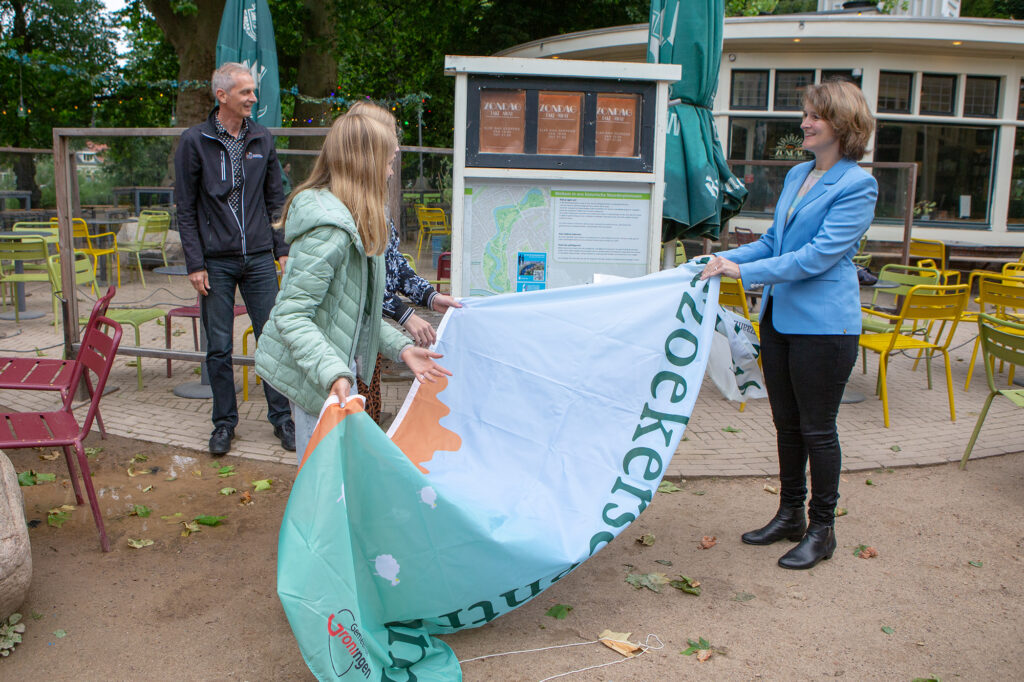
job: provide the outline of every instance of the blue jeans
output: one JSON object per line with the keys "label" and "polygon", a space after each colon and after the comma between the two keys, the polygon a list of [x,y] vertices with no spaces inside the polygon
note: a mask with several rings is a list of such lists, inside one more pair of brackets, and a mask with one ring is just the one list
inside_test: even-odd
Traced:
{"label": "blue jeans", "polygon": [[830,526],[834,523],[834,511],[839,498],[838,487],[841,468],[841,451],[836,424],[836,418],[845,387],[857,357],[858,335],[782,334],[772,324],[771,297],[760,327],[763,374],[776,430],[781,484],[780,501],[783,506],[802,507],[807,493],[806,476],[808,460],[810,464],[812,488],[808,514],[811,521]]}
{"label": "blue jeans", "polygon": [[[233,429],[238,424],[238,415],[232,362],[235,292],[240,291],[253,326],[256,343],[277,297],[278,285],[273,255],[270,251],[246,256],[207,258],[206,265],[209,282],[209,294],[201,297],[201,318],[207,337],[206,363],[213,396],[213,427],[226,426]],[[268,420],[276,427],[292,419],[287,398],[263,382],[268,408]]]}

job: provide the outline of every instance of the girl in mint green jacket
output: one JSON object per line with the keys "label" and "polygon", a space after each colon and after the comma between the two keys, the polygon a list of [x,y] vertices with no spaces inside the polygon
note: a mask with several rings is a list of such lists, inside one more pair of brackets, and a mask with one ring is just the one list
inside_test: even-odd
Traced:
{"label": "girl in mint green jacket", "polygon": [[358,375],[369,385],[378,351],[391,359],[404,361],[420,382],[431,382],[451,373],[434,360],[443,356],[417,346],[381,318],[385,271],[383,256],[388,240],[386,217],[387,181],[398,146],[394,130],[363,114],[339,117],[330,129],[310,177],[298,187],[285,204],[282,220],[290,252],[282,287],[260,339],[255,358],[257,374],[291,401],[296,430],[297,453],[301,461],[323,402],[332,394],[344,403]]}

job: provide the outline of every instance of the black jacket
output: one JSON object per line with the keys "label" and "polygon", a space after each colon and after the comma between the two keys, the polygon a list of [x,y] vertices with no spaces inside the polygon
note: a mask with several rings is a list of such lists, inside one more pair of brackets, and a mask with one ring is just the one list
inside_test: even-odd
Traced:
{"label": "black jacket", "polygon": [[182,134],[175,157],[177,220],[188,273],[206,269],[205,257],[237,256],[273,251],[275,257],[288,256],[288,247],[280,230],[272,229],[272,221],[277,219],[284,202],[281,177],[273,137],[266,128],[249,119],[243,155],[242,218],[241,225],[227,202],[232,188],[231,162],[225,145],[218,139],[214,119],[217,111],[216,107],[206,121],[190,128]]}

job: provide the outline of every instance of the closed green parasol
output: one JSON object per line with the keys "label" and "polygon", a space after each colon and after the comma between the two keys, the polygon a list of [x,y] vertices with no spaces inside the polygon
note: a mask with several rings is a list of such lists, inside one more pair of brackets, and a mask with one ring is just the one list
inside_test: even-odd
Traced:
{"label": "closed green parasol", "polygon": [[252,118],[263,126],[281,127],[281,113],[278,65],[272,20],[267,0],[226,0],[216,47],[216,64],[220,66],[226,62],[240,62],[248,68],[257,86],[258,104],[253,108]]}
{"label": "closed green parasol", "polygon": [[739,212],[747,195],[744,185],[729,169],[716,132],[711,109],[717,87],[722,50],[724,5],[723,0],[700,2],[677,0],[651,0],[648,62],[681,64],[683,78],[670,87],[670,104],[667,130],[662,240],[704,237],[717,240],[723,222]]}

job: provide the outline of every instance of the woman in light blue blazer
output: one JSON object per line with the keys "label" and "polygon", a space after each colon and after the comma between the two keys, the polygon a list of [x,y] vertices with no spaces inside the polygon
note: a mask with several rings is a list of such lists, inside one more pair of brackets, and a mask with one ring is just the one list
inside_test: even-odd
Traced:
{"label": "woman in light blue blazer", "polygon": [[[813,153],[815,160],[795,166],[787,175],[770,229],[757,241],[716,255],[708,263],[701,277],[724,276],[742,279],[745,285],[764,284],[760,327],[762,364],[777,437],[781,486],[779,511],[766,526],[742,535],[746,544],[765,545],[784,539],[800,542],[777,562],[784,568],[807,569],[832,556],[836,546],[834,519],[841,465],[841,451],[836,426],[836,417],[845,386],[856,360],[861,323],[859,286],[852,258],[873,218],[877,194],[877,181],[856,163],[864,154],[875,123],[859,87],[847,81],[832,81],[806,87],[802,124],[804,149]],[[812,491],[807,517],[805,511],[807,461],[810,462]]]}

